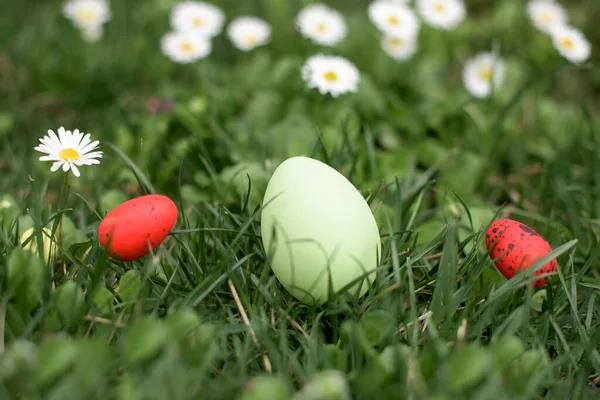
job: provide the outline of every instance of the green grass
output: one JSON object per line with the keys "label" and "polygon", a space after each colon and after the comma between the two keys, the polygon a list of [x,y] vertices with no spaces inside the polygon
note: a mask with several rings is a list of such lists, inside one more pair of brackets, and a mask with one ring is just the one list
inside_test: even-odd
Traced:
{"label": "green grass", "polygon": [[[0,399],[231,399],[236,398],[287,399],[296,391],[299,399],[357,398],[456,399],[589,399],[599,396],[600,290],[600,144],[598,47],[600,32],[591,14],[597,0],[563,1],[573,22],[593,44],[592,58],[583,66],[570,66],[528,21],[521,0],[468,2],[469,19],[448,34],[423,26],[417,56],[398,64],[382,53],[362,0],[329,2],[344,12],[351,32],[347,40],[330,52],[350,58],[362,72],[359,92],[334,99],[306,89],[298,73],[303,61],[319,49],[297,35],[291,22],[303,2],[266,0],[217,2],[229,15],[256,14],[273,24],[272,43],[245,55],[235,50],[221,33],[209,58],[187,67],[173,64],[159,52],[158,41],[167,28],[171,0],[111,1],[113,17],[100,44],[88,45],[60,14],[60,0],[13,3],[4,7],[0,35],[9,44],[0,53],[0,197],[12,205],[0,209],[0,387]],[[321,307],[300,304],[282,288],[271,271],[260,238],[260,206],[269,177],[282,160],[301,153],[323,160],[346,176],[368,200],[382,233],[382,258],[377,281],[362,299],[336,299]],[[180,216],[172,233],[153,255],[128,263],[108,259],[97,243],[97,227],[103,215],[122,201],[147,193],[163,193],[176,201]],[[506,282],[485,252],[481,233],[499,215],[528,223],[551,243],[560,269],[542,292],[522,289],[532,273]],[[100,166],[81,168],[82,178],[70,180],[66,199],[59,205],[63,174],[51,172],[32,149],[46,131],[60,126],[92,133],[105,153]],[[474,100],[463,90],[460,75],[466,58],[495,45],[509,64],[506,82],[490,100]],[[52,227],[61,215],[64,222],[56,256],[47,263],[40,245],[37,253],[22,249],[21,234],[33,226],[38,244],[43,240],[42,226]],[[172,113],[147,114],[146,103],[154,95],[174,100]]]}

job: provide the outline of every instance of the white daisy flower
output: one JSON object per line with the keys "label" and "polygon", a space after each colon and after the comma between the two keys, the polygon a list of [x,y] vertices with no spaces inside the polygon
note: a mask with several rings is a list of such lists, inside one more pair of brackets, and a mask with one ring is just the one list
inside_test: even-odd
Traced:
{"label": "white daisy flower", "polygon": [[466,13],[465,3],[461,0],[417,0],[417,6],[420,14],[428,25],[444,29],[452,29],[465,19]]}
{"label": "white daisy flower", "polygon": [[73,21],[76,26],[82,29],[87,29],[100,26],[111,19],[111,15],[108,2],[105,0],[68,0],[63,6],[63,15],[67,18]]}
{"label": "white daisy flower", "polygon": [[177,4],[173,9],[171,15],[171,24],[174,30],[183,32],[192,31],[197,34],[202,36],[211,38],[218,35],[221,31],[225,22],[225,16],[221,9],[209,3],[193,1],[185,1]]}
{"label": "white daisy flower", "polygon": [[387,34],[404,37],[417,35],[420,27],[419,22],[416,15],[409,7],[402,3],[398,2],[393,2],[386,0],[376,0],[369,5],[368,10],[369,17],[374,25],[381,31]]}
{"label": "white daisy flower", "polygon": [[182,64],[195,62],[208,56],[212,50],[212,45],[209,38],[197,34],[193,32],[169,32],[162,37],[161,42],[161,49],[163,53],[173,61]]}
{"label": "white daisy flower", "polygon": [[331,46],[337,44],[345,38],[347,33],[347,29],[345,21],[342,15],[337,11],[321,3],[317,3],[306,7],[300,11],[296,19],[296,24],[298,29],[302,35],[317,44],[327,46]]}
{"label": "white daisy flower", "polygon": [[589,42],[579,30],[569,26],[558,26],[551,30],[551,35],[554,44],[560,54],[571,62],[574,63],[581,63],[585,61],[590,57],[591,51],[591,46]]}
{"label": "white daisy flower", "polygon": [[309,58],[302,68],[302,77],[307,83],[310,88],[317,88],[321,94],[329,93],[334,97],[338,97],[338,95],[350,92],[356,92],[360,77],[359,71],[354,64],[344,58],[336,56],[328,56],[319,54]]}
{"label": "white daisy flower", "polygon": [[535,27],[541,31],[546,33],[550,33],[550,31],[558,26],[566,25],[568,21],[568,15],[564,8],[559,4],[551,0],[531,0],[527,5],[527,12]]}
{"label": "white daisy flower", "polygon": [[74,132],[66,131],[62,126],[58,130],[58,137],[52,130],[48,130],[48,135],[40,140],[41,144],[34,148],[34,150],[48,154],[39,158],[42,161],[54,161],[50,171],[54,172],[61,168],[66,172],[71,169],[76,177],[81,176],[78,167],[85,165],[100,164],[98,158],[102,158],[102,151],[96,151],[99,141],[91,142],[90,134],[85,134],[76,129]]}
{"label": "white daisy flower", "polygon": [[391,57],[399,61],[403,61],[411,58],[415,54],[418,47],[416,36],[409,36],[403,37],[395,35],[385,35],[381,40],[381,45],[384,51]]}
{"label": "white daisy flower", "polygon": [[227,31],[228,37],[236,48],[243,51],[249,51],[268,42],[271,34],[271,29],[270,25],[260,18],[249,16],[244,16],[236,19],[229,24]]}
{"label": "white daisy flower", "polygon": [[495,91],[503,83],[506,69],[505,63],[496,54],[487,52],[489,53],[481,53],[467,61],[463,71],[463,80],[465,87],[469,93],[476,97],[481,98],[489,97],[492,91],[492,86]]}
{"label": "white daisy flower", "polygon": [[0,201],[0,209],[6,209],[12,207],[12,203],[9,200],[3,199],[4,200]]}

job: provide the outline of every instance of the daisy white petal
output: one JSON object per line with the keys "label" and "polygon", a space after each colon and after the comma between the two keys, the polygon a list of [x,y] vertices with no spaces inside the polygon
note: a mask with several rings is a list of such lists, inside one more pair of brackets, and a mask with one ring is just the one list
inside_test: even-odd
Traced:
{"label": "daisy white petal", "polygon": [[337,44],[345,38],[347,31],[345,20],[339,12],[321,3],[316,3],[302,9],[297,16],[296,21],[297,28],[303,36],[313,41],[314,43],[326,46],[331,46]]}
{"label": "daisy white petal", "polygon": [[76,177],[80,177],[80,173],[78,168],[77,167],[74,163],[70,163],[70,167],[73,173]]}
{"label": "daisy white petal", "polygon": [[61,126],[58,130],[58,136],[61,149],[63,147],[68,147],[71,134],[71,131],[67,131],[62,127]]}
{"label": "daisy white petal", "polygon": [[463,0],[417,0],[416,4],[420,14],[428,25],[444,29],[452,29],[465,19],[466,13],[466,9]]}
{"label": "daisy white petal", "polygon": [[503,83],[506,69],[505,62],[493,53],[488,52],[486,53],[481,53],[468,60],[463,70],[463,80],[465,87],[469,93],[476,97],[481,98],[490,97],[492,90],[496,90]]}
{"label": "daisy white petal", "polygon": [[196,1],[184,1],[177,4],[173,9],[171,15],[171,25],[175,31],[184,32],[192,32],[197,36],[205,38],[211,38],[218,35],[222,30],[225,20],[225,16],[220,8],[208,3]]}
{"label": "daisy white petal", "polygon": [[89,153],[89,151],[95,149],[99,141],[85,145],[90,136],[76,130],[74,132],[68,131],[62,127],[58,129],[58,138],[51,129],[48,131],[48,135],[39,140],[45,144],[35,147],[34,150],[47,154],[40,157],[40,161],[55,161],[51,167],[52,172],[56,171],[61,168],[66,172],[71,169],[76,177],[81,175],[76,165],[88,165],[100,163],[97,159],[102,157],[102,152],[100,151]]}
{"label": "daisy white petal", "polygon": [[99,142],[100,141],[96,141],[92,143],[80,150],[77,150],[83,155],[85,155],[96,148],[98,146]]}
{"label": "daisy white petal", "polygon": [[49,155],[45,156],[42,156],[38,159],[41,161],[58,161],[62,160],[61,158],[53,155]]}
{"label": "daisy white petal", "polygon": [[302,68],[302,77],[307,83],[309,88],[317,88],[321,94],[329,93],[334,97],[346,93],[356,91],[360,78],[360,74],[356,66],[346,59],[338,56],[329,56],[318,54],[308,59]]}
{"label": "daisy white petal", "polygon": [[83,148],[88,145],[91,141],[91,136],[88,132],[88,134],[84,136],[84,137],[81,141],[77,149],[75,149],[81,152]]}
{"label": "daisy white petal", "polygon": [[590,57],[591,51],[591,46],[589,42],[579,30],[569,26],[558,26],[551,30],[551,35],[554,44],[560,54],[572,63],[581,63],[586,61]]}
{"label": "daisy white petal", "polygon": [[72,139],[75,143],[75,140],[78,144],[81,143],[81,140],[83,136],[83,134],[81,131],[80,133],[78,129],[75,129],[72,133]]}
{"label": "daisy white petal", "polygon": [[391,57],[399,61],[410,59],[415,53],[418,47],[417,38],[414,36],[403,37],[395,35],[386,35],[381,40],[381,45],[384,51]]}
{"label": "daisy white petal", "polygon": [[73,163],[78,166],[87,165],[99,164],[100,162],[101,161],[94,159],[90,159],[92,160],[77,161]]}
{"label": "daisy white petal", "polygon": [[49,147],[54,151],[59,151],[61,147],[60,144],[60,140],[59,138],[54,131],[50,130],[48,130],[48,135],[50,136],[47,136],[42,139],[40,139],[41,142],[45,144]]}
{"label": "daisy white petal", "polygon": [[33,149],[40,152],[50,153],[52,151],[50,147],[46,145],[40,145],[36,147]]}
{"label": "daisy white petal", "polygon": [[101,151],[96,151],[94,152],[82,154],[85,155],[85,158],[102,158],[103,156],[103,152]]}
{"label": "daisy white petal", "polygon": [[60,146],[56,146],[61,142],[58,138],[54,133],[54,132],[50,131],[52,135],[40,139],[40,143],[51,150],[56,150],[60,148]]}
{"label": "daisy white petal", "polygon": [[368,15],[372,22],[378,29],[384,33],[392,35],[398,35],[404,37],[417,35],[420,27],[418,19],[414,12],[406,5],[402,3],[392,2],[385,0],[376,0],[368,6]]}
{"label": "daisy white petal", "polygon": [[212,45],[209,38],[190,32],[169,32],[162,37],[161,42],[161,48],[163,53],[174,62],[185,64],[195,62],[208,56],[212,50]]}
{"label": "daisy white petal", "polygon": [[243,51],[249,51],[268,42],[271,34],[271,29],[270,25],[260,18],[249,16],[244,16],[236,19],[229,24],[227,31],[228,37],[236,48]]}
{"label": "daisy white petal", "polygon": [[559,4],[552,0],[531,0],[527,5],[527,12],[535,27],[542,32],[550,33],[555,27],[567,25],[568,20],[568,16],[564,8]]}

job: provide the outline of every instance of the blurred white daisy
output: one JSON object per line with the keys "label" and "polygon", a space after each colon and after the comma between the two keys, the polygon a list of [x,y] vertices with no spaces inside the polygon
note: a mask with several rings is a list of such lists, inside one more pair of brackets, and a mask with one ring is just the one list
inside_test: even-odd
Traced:
{"label": "blurred white daisy", "polygon": [[163,53],[173,61],[181,64],[190,63],[202,59],[209,55],[212,50],[212,45],[209,38],[197,34],[193,32],[169,32],[164,35],[161,40],[161,49]]}
{"label": "blurred white daisy", "polygon": [[60,127],[58,130],[58,137],[52,130],[48,130],[48,135],[40,140],[41,144],[34,148],[37,151],[48,154],[39,158],[42,161],[54,161],[50,171],[56,171],[61,168],[66,172],[71,169],[76,177],[81,176],[78,167],[85,165],[100,164],[98,158],[102,158],[102,151],[97,151],[98,141],[91,142],[91,134],[85,134],[76,129],[72,132]]}
{"label": "blurred white daisy", "polygon": [[197,34],[202,36],[211,38],[218,35],[221,31],[225,22],[225,16],[221,9],[209,3],[193,1],[184,1],[175,5],[171,13],[171,24],[174,30],[183,32],[192,31]]}
{"label": "blurred white daisy", "polygon": [[347,31],[346,23],[342,15],[337,11],[321,3],[317,3],[306,7],[300,11],[296,19],[296,24],[298,29],[303,36],[318,44],[326,46],[331,46],[337,44],[345,38]]}
{"label": "blurred white daisy", "polygon": [[104,23],[111,19],[111,15],[109,5],[106,0],[68,0],[63,6],[63,15],[70,20],[79,28],[84,29],[88,29],[101,26]]}
{"label": "blurred white daisy", "polygon": [[260,18],[249,16],[244,16],[236,19],[229,24],[227,32],[229,38],[236,48],[243,51],[249,51],[268,42],[271,34],[271,29],[270,25]]}
{"label": "blurred white daisy", "polygon": [[356,91],[360,78],[359,72],[355,65],[346,59],[341,57],[318,54],[309,58],[302,68],[302,77],[308,84],[309,88],[317,88],[321,94],[329,93],[334,97],[346,93]]}
{"label": "blurred white daisy", "polygon": [[487,52],[488,53],[481,53],[468,60],[463,70],[463,82],[467,91],[476,97],[481,98],[489,97],[492,92],[492,88],[495,90],[503,83],[505,75],[506,67],[504,61],[500,59],[496,54]]}
{"label": "blurred white daisy", "polygon": [[4,199],[1,201],[0,202],[0,209],[4,209],[12,207],[12,203],[8,200]]}
{"label": "blurred white daisy", "polygon": [[551,30],[551,35],[554,44],[560,54],[571,62],[574,63],[580,63],[586,61],[589,57],[591,53],[591,46],[589,42],[579,30],[569,26],[558,26]]}
{"label": "blurred white daisy", "polygon": [[414,36],[418,33],[420,27],[418,18],[410,8],[401,2],[392,2],[388,0],[376,0],[369,5],[368,10],[369,17],[374,25],[381,31],[387,34],[398,35],[403,37]]}
{"label": "blurred white daisy", "polygon": [[399,61],[403,61],[411,58],[415,53],[418,47],[416,36],[409,36],[403,37],[395,35],[385,35],[381,40],[381,45],[384,51],[391,57]]}
{"label": "blurred white daisy", "polygon": [[453,28],[465,19],[466,13],[466,9],[463,0],[417,0],[417,6],[420,13],[424,20],[428,25],[444,29],[449,29]]}
{"label": "blurred white daisy", "polygon": [[559,26],[567,25],[568,15],[562,6],[552,0],[531,0],[527,5],[527,12],[535,27],[543,32],[550,33],[551,30]]}

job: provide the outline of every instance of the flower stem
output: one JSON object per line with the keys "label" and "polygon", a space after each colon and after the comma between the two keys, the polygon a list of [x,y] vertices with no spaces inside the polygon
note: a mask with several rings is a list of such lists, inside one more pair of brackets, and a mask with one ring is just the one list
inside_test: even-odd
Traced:
{"label": "flower stem", "polygon": [[[65,173],[64,177],[60,196],[58,204],[59,204],[59,208],[61,206],[65,197],[68,187],[68,179],[70,174],[70,170]],[[57,241],[61,238],[62,224],[62,212],[61,215],[57,218],[59,219],[56,236]]]}

